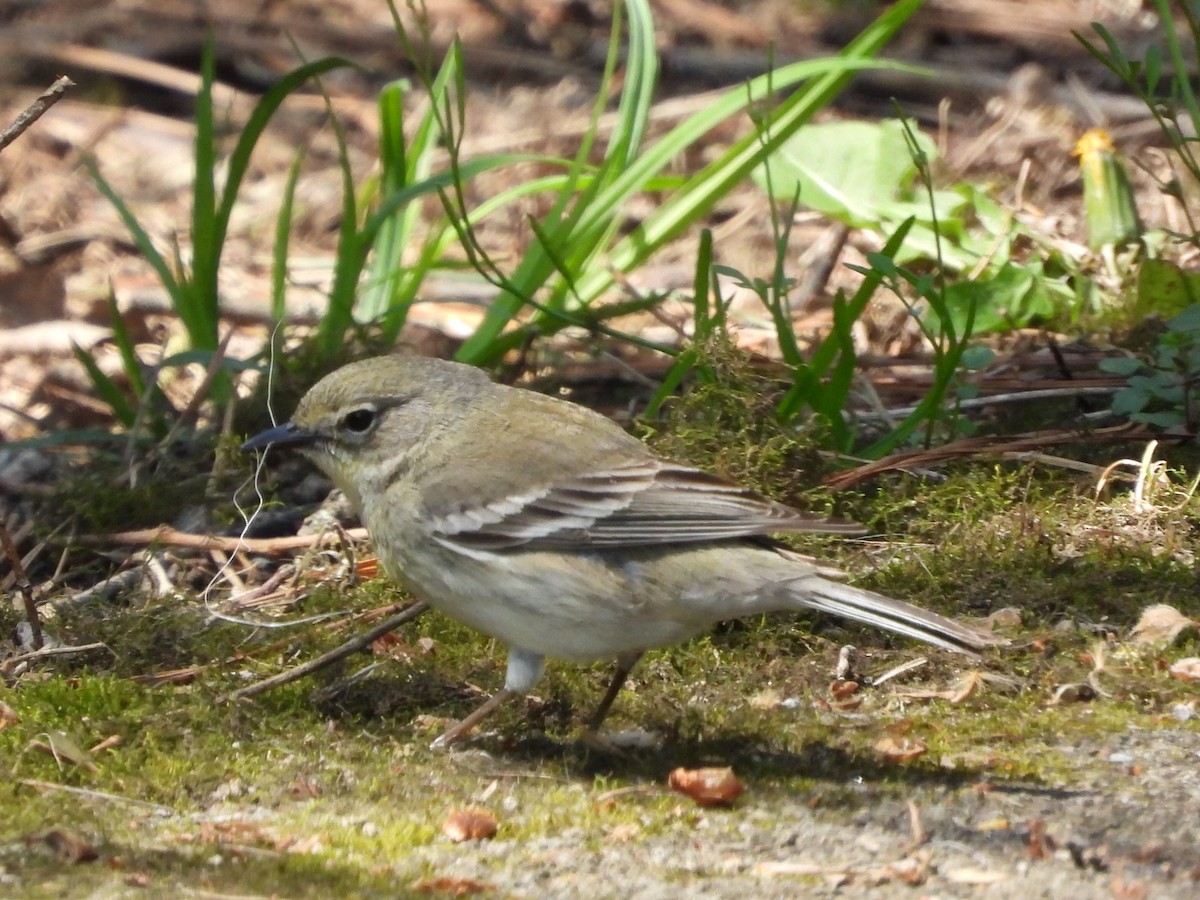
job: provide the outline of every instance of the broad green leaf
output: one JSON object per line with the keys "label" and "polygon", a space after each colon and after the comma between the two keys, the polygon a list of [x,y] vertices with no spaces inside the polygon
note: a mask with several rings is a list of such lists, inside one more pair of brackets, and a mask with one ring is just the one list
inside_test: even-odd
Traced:
{"label": "broad green leaf", "polygon": [[[916,171],[905,141],[902,125],[897,119],[877,123],[851,121],[809,125],[800,129],[768,160],[767,167],[760,166],[752,173],[755,180],[781,198],[799,197],[801,204],[852,226],[863,227],[876,225],[885,217],[884,210],[891,202],[902,198]],[[935,142],[919,132],[916,137],[922,150],[931,160],[937,157]],[[886,217],[894,219],[897,211],[893,208]]]}
{"label": "broad green leaf", "polygon": [[1160,259],[1146,259],[1139,269],[1136,288],[1137,296],[1136,309],[1141,316],[1154,314],[1166,317],[1172,316],[1200,302],[1200,274],[1183,272],[1176,264]]}

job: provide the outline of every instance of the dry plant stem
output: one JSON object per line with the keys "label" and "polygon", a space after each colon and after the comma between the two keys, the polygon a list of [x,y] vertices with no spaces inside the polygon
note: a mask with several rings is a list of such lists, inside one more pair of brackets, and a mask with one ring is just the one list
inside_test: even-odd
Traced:
{"label": "dry plant stem", "polygon": [[[914,467],[927,466],[952,459],[987,454],[1025,453],[1041,448],[1080,441],[1081,433],[1075,430],[1053,430],[1030,433],[1009,441],[1003,441],[987,436],[960,439],[931,450],[904,451],[828,477],[822,483],[835,490],[842,490],[886,471],[907,471]],[[1111,443],[1135,440],[1147,432],[1144,424],[1126,423],[1121,425],[1097,429],[1086,435],[1090,444]]]}
{"label": "dry plant stem", "polygon": [[[335,539],[336,535],[329,532],[311,535],[299,535],[285,538],[255,539],[186,533],[165,525],[154,529],[144,529],[103,535],[83,536],[78,539],[79,544],[95,546],[121,544],[170,546],[201,550],[219,549],[228,552],[246,551],[264,555],[288,553],[296,550],[319,546]],[[367,538],[366,528],[345,529],[344,535],[351,539],[358,540]]]}
{"label": "dry plant stem", "polygon": [[217,565],[220,575],[228,581],[234,590],[243,594],[247,589],[245,581],[232,569],[229,556],[225,552],[218,549],[209,550],[209,558]]}
{"label": "dry plant stem", "polygon": [[275,591],[289,578],[296,572],[295,567],[290,564],[284,564],[269,578],[262,584],[256,587],[244,590],[240,593],[232,596],[226,601],[228,606],[235,608],[243,606],[252,602],[260,597],[267,596]]}
{"label": "dry plant stem", "polygon": [[[15,531],[15,534],[10,532],[9,539],[12,544],[16,545],[23,541],[33,532],[34,524],[33,520],[28,520]],[[27,568],[43,551],[49,538],[42,540],[21,558],[22,566]],[[0,580],[0,590],[10,590],[18,580],[18,570],[13,569]],[[49,537],[53,537],[62,526],[60,525]]]}
{"label": "dry plant stem", "polygon": [[924,826],[918,805],[914,800],[909,799],[907,803],[911,836],[911,843],[904,853],[907,855],[929,841],[930,837]]}
{"label": "dry plant stem", "polygon": [[218,704],[251,697],[283,684],[290,683],[363,649],[379,638],[429,609],[427,604],[420,600],[403,609],[395,615],[391,616],[369,631],[351,638],[335,649],[294,668],[217,698]]}
{"label": "dry plant stem", "polygon": [[[1114,394],[1121,388],[1117,385],[1110,386],[1086,386],[1062,388],[1038,389],[959,400],[958,405],[964,409],[985,408],[996,405],[1059,398],[1091,396],[1104,396]],[[861,419],[870,420],[880,418],[899,418],[910,414],[918,408],[914,405],[886,410],[886,414],[865,413],[860,415]]]}
{"label": "dry plant stem", "polygon": [[2,151],[18,137],[22,134],[50,108],[62,98],[68,89],[76,85],[68,76],[61,76],[32,103],[6,128],[0,134],[0,151]]}
{"label": "dry plant stem", "polygon": [[31,629],[33,649],[40,650],[43,646],[42,630],[31,585],[28,580],[22,560],[5,522],[0,521],[0,542],[8,559],[25,607],[26,617]]}
{"label": "dry plant stem", "polygon": [[130,804],[152,810],[161,815],[172,815],[176,813],[173,809],[136,798],[49,782],[33,779],[20,779],[18,783],[38,790],[59,791],[90,798],[108,800]]}
{"label": "dry plant stem", "polygon": [[56,601],[52,605],[55,611],[60,613],[99,600],[107,600],[125,591],[132,590],[140,583],[145,574],[141,567],[127,569],[112,576],[73,596]]}
{"label": "dry plant stem", "polygon": [[44,647],[38,650],[18,655],[4,660],[0,665],[0,673],[8,674],[20,663],[54,656],[71,655],[101,649],[112,651],[105,643],[97,642],[83,645],[68,646]]}
{"label": "dry plant stem", "polygon": [[448,730],[433,742],[431,749],[442,750],[447,748],[463,739],[480,723],[508,700],[515,695],[514,691],[503,688],[487,700],[472,712]]}
{"label": "dry plant stem", "polygon": [[[794,294],[790,302],[793,310],[806,308],[811,301],[825,290],[836,264],[841,257],[850,232],[849,226],[838,223],[819,235],[811,248],[805,252],[801,267],[804,274],[795,288]],[[810,264],[804,265],[807,260]]]}
{"label": "dry plant stem", "polygon": [[161,453],[173,443],[182,428],[196,417],[202,404],[207,397],[224,360],[231,340],[235,333],[235,329],[230,328],[212,355],[201,383],[194,392],[186,407],[179,415],[169,431],[156,448],[156,452]]}

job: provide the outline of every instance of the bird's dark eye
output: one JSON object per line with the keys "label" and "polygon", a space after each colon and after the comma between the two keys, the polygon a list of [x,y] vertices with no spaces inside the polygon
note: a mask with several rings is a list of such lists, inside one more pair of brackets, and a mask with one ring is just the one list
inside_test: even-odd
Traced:
{"label": "bird's dark eye", "polygon": [[377,411],[372,408],[359,408],[346,413],[339,423],[344,430],[356,435],[364,435],[372,429],[376,421]]}

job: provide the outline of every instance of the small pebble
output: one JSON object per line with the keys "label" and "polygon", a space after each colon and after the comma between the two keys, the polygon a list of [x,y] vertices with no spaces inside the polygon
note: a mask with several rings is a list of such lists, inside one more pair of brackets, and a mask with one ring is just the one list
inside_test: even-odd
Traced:
{"label": "small pebble", "polygon": [[1178,703],[1171,707],[1171,715],[1177,720],[1181,722],[1185,722],[1189,721],[1197,716],[1197,712],[1193,705],[1186,703]]}

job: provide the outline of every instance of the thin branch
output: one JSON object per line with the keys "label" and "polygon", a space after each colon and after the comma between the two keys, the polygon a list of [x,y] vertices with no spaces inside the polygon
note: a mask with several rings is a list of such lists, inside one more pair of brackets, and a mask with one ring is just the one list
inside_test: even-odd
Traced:
{"label": "thin branch", "polygon": [[33,779],[19,779],[17,783],[40,790],[60,791],[83,797],[126,803],[152,810],[161,815],[172,815],[176,811],[168,807],[131,797]]}
{"label": "thin branch", "polygon": [[5,522],[0,519],[0,542],[11,566],[16,585],[22,596],[27,620],[31,628],[33,649],[40,650],[43,646],[43,635],[32,587],[29,581],[20,555]]}
{"label": "thin branch", "polygon": [[[186,533],[165,525],[152,529],[145,529],[102,535],[81,536],[76,542],[89,546],[120,544],[169,546],[200,550],[218,549],[227,552],[245,551],[263,555],[279,554],[335,542],[339,539],[334,532],[277,538],[259,539]],[[346,537],[357,540],[367,538],[366,528],[345,529]]]}
{"label": "thin branch", "polygon": [[40,649],[8,658],[0,662],[0,672],[8,673],[12,671],[18,663],[54,656],[69,655],[100,649],[107,649],[111,653],[111,649],[104,642],[96,642],[83,645],[44,647]]}
{"label": "thin branch", "polygon": [[277,686],[294,681],[348,656],[365,649],[377,639],[428,610],[428,604],[423,601],[418,601],[385,620],[369,631],[351,638],[338,647],[314,659],[281,673],[217,698],[219,704],[254,696]]}
{"label": "thin branch", "polygon": [[37,98],[6,128],[0,134],[0,152],[4,149],[23,133],[52,106],[60,100],[68,89],[76,85],[68,76],[60,76],[52,85]]}

